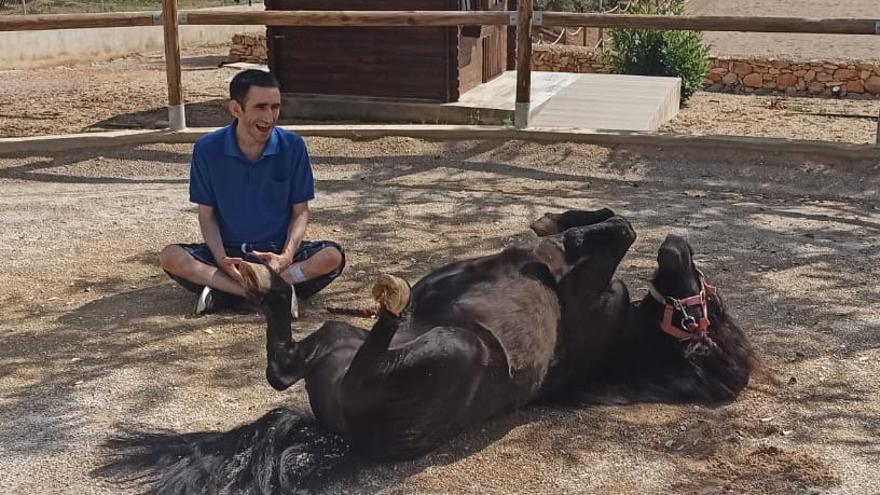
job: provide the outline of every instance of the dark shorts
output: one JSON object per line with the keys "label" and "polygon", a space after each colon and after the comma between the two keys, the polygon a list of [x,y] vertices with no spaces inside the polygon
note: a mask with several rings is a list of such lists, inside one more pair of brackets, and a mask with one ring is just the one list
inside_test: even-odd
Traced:
{"label": "dark shorts", "polygon": [[[294,285],[297,297],[303,299],[310,297],[324,288],[341,274],[345,266],[345,252],[338,244],[331,241],[310,241],[302,240],[294,256],[294,262],[300,262],[308,259],[323,249],[330,247],[337,249],[342,257],[342,262],[338,268],[332,272],[314,279],[309,280]],[[216,267],[216,261],[207,244],[201,243],[177,244],[198,261]],[[242,251],[242,246],[225,246],[227,257],[238,257],[250,262],[263,263],[262,260]],[[250,250],[279,253],[283,247],[273,243],[264,244],[249,244],[245,247]],[[203,290],[203,286],[169,274],[170,277],[186,289],[198,294]]]}

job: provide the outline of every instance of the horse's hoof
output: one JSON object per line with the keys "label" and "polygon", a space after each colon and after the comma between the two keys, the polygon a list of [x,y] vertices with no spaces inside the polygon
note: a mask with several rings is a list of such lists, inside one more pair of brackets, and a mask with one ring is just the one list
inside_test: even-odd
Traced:
{"label": "horse's hoof", "polygon": [[266,294],[270,292],[272,288],[272,275],[269,268],[265,265],[244,261],[242,261],[238,267],[241,274],[244,280],[244,284],[245,288],[249,293],[257,295]]}
{"label": "horse's hoof", "polygon": [[546,213],[545,215],[531,223],[530,228],[540,237],[542,237],[559,233],[559,226],[557,221],[559,216],[558,214]]}
{"label": "horse's hoof", "polygon": [[410,295],[410,288],[408,283],[404,280],[396,276],[385,274],[380,274],[372,290],[373,297],[384,309],[396,316],[401,314],[408,304]]}

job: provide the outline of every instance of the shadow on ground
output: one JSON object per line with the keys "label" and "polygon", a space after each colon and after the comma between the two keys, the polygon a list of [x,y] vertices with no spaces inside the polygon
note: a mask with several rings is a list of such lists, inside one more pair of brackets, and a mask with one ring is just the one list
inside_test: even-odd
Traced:
{"label": "shadow on ground", "polygon": [[[825,294],[869,293],[868,280],[879,258],[872,241],[880,232],[877,164],[827,163],[813,157],[768,157],[757,153],[723,157],[648,150],[600,150],[586,157],[577,145],[469,142],[440,146],[432,153],[408,153],[408,140],[389,141],[388,151],[364,157],[332,152],[347,142],[326,140],[313,155],[321,194],[342,200],[328,202],[315,216],[324,233],[333,231],[353,253],[351,266],[337,285],[311,303],[311,311],[295,331],[300,338],[331,317],[321,310],[324,304],[356,306],[367,304],[368,288],[379,272],[392,271],[414,281],[439,265],[532,239],[525,227],[486,228],[516,219],[535,218],[545,211],[608,206],[631,219],[640,237],[621,266],[620,275],[639,298],[660,241],[668,232],[687,233],[711,282],[717,285],[762,354],[779,367],[831,355],[843,357],[880,347],[880,325],[869,318],[866,299],[827,298]],[[770,493],[796,492],[837,483],[837,473],[803,451],[766,444],[780,434],[746,420],[743,407],[689,409],[656,405],[578,409],[531,407],[495,420],[464,434],[422,459],[388,466],[345,459],[336,472],[321,473],[313,488],[322,493],[343,493],[356,486],[360,493],[377,493],[408,483],[428,483],[453,464],[469,470],[476,454],[491,450],[494,457],[527,466],[542,454],[575,466],[604,452],[639,451],[638,461],[672,469],[678,492],[706,487],[749,492],[763,484]],[[128,368],[160,369],[176,378],[178,386],[198,389],[200,381],[235,391],[263,385],[262,318],[258,315],[228,315],[205,319],[189,319],[193,297],[163,278],[129,279],[122,277],[87,282],[109,296],[52,315],[22,312],[21,317],[51,321],[46,332],[11,332],[1,335],[0,377],[39,361],[42,371],[33,373],[32,384],[6,397],[6,420],[29,415],[47,418],[40,437],[23,441],[11,428],[0,439],[11,451],[39,453],[45,440],[62,440],[89,421],[81,410],[74,419],[56,412],[74,400],[79,386]],[[232,454],[241,435],[256,435],[279,423],[264,419],[242,423],[244,429],[183,433],[167,430],[145,440],[140,456],[128,468],[122,463],[94,471],[92,476],[118,478],[148,468],[151,448],[177,453],[223,445],[221,452]],[[857,404],[870,392],[864,385],[840,380],[818,386],[756,387],[745,400]],[[1,178],[61,184],[102,182],[74,174],[43,173],[45,169],[94,159],[99,154],[123,161],[139,155],[141,149],[49,154],[45,163],[0,169]],[[840,443],[874,456],[880,434],[870,413],[817,411],[811,420],[830,428],[845,421],[865,425],[863,439],[835,439]],[[120,432],[145,433],[132,428],[138,416],[160,410],[171,391],[155,389],[148,400],[127,399],[125,416],[133,421],[113,424]],[[185,184],[185,167],[174,177],[116,177],[105,181]],[[228,329],[245,337],[217,343],[198,344],[210,329]],[[821,441],[828,434],[818,427],[791,439],[805,445]],[[156,259],[158,245],[129,255],[129,262],[147,264]],[[522,476],[522,488],[536,487],[533,472],[504,471],[506,476]],[[167,151],[157,159],[186,163],[187,154]],[[308,413],[292,412],[296,428],[309,421]],[[206,370],[201,363],[221,353],[223,362]],[[478,469],[470,474],[486,481],[492,469]],[[307,407],[302,393],[291,398],[292,406]],[[278,444],[278,456],[292,444]],[[129,283],[139,289],[118,290]],[[538,147],[540,159],[529,158]]]}

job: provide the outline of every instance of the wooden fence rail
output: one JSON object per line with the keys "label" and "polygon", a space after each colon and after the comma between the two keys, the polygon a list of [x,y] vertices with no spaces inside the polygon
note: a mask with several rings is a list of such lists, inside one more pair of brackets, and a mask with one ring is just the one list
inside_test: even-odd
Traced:
{"label": "wooden fence rail", "polygon": [[161,22],[161,12],[137,12],[135,13],[68,14],[26,15],[10,15],[0,16],[0,31],[56,30],[61,29],[96,28],[151,26]]}
{"label": "wooden fence rail", "polygon": [[[672,16],[543,12],[541,25],[551,27],[573,26],[712,31],[875,35],[880,34],[880,19],[862,18],[841,18],[815,19],[794,17]],[[416,27],[423,26],[500,25],[510,25],[516,12],[498,11],[487,12],[435,11],[287,11],[253,12],[181,11],[179,18],[180,24],[201,25],[328,26],[361,27],[406,26]],[[132,13],[30,15],[12,15],[0,17],[0,31],[146,26],[163,24],[160,12],[138,12]]]}

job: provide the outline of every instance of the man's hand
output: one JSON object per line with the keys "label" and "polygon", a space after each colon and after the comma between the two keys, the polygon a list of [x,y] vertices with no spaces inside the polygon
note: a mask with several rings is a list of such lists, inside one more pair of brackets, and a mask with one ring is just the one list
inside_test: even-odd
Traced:
{"label": "man's hand", "polygon": [[218,261],[218,267],[231,278],[240,284],[244,285],[244,280],[237,266],[244,260],[242,258],[234,257],[224,257]]}
{"label": "man's hand", "polygon": [[281,255],[270,252],[251,251],[250,254],[264,261],[270,268],[276,272],[280,272],[288,268],[293,263],[292,257],[287,255],[281,254]]}

